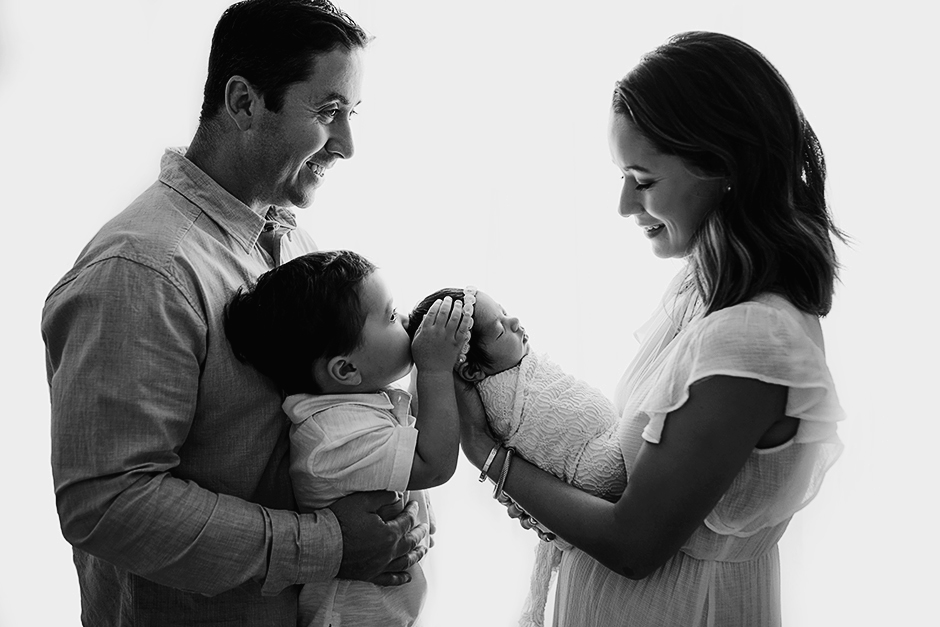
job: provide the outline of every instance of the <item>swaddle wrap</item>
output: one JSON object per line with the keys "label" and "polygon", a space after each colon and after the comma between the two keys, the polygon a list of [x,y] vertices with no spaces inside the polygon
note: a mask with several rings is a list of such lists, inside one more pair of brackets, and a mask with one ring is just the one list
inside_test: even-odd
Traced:
{"label": "swaddle wrap", "polygon": [[[486,378],[477,385],[491,428],[505,446],[514,448],[523,457],[540,468],[581,489],[608,499],[618,499],[628,482],[617,430],[618,417],[612,403],[598,390],[565,372],[546,355],[530,352],[518,366]],[[520,625],[542,626],[552,574],[556,571],[565,542],[539,543],[528,597]]]}

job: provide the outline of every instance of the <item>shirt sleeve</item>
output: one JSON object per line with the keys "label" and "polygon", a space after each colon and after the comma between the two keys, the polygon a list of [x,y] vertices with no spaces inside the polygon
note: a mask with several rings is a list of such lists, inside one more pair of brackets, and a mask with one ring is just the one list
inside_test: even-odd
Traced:
{"label": "shirt sleeve", "polygon": [[276,594],[287,585],[335,576],[341,560],[342,540],[337,521],[330,511],[306,515],[271,509],[228,495],[213,492],[172,475],[195,415],[201,363],[205,356],[206,323],[172,277],[133,259],[121,257],[99,261],[53,291],[44,308],[42,329],[45,343],[52,412],[52,463],[57,505],[64,537],[74,546],[157,583],[211,596],[256,579],[265,594]]}
{"label": "shirt sleeve", "polygon": [[789,388],[785,415],[800,419],[796,435],[789,441],[770,449],[755,449],[716,506],[706,517],[705,524],[716,533],[746,537],[783,522],[810,502],[817,494],[828,470],[842,454],[843,446],[837,434],[837,425],[844,417],[822,347],[812,339],[803,324],[819,325],[816,319],[800,321],[786,310],[762,303],[750,302],[717,312],[689,327],[662,370],[664,374],[639,406],[639,410],[650,417],[642,438],[652,443],[659,443],[669,413],[686,402],[691,384],[710,376],[722,375],[754,379]]}
{"label": "shirt sleeve", "polygon": [[803,420],[797,441],[823,440],[835,435],[835,423],[844,418],[822,348],[816,344],[793,316],[774,307],[756,302],[751,302],[717,312],[688,328],[688,333],[677,338],[681,345],[670,353],[669,361],[663,365],[661,380],[641,402],[639,409],[651,418],[643,433],[644,440],[658,442],[668,413],[684,405],[689,395],[689,387],[695,382],[710,376],[722,375],[754,379],[789,388],[786,415]]}

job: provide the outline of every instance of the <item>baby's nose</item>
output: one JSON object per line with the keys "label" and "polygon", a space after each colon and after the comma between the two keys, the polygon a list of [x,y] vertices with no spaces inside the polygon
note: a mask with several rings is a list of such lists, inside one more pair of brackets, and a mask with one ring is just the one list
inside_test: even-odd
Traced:
{"label": "baby's nose", "polygon": [[520,321],[518,318],[514,317],[510,319],[510,327],[513,332],[517,332],[520,328]]}

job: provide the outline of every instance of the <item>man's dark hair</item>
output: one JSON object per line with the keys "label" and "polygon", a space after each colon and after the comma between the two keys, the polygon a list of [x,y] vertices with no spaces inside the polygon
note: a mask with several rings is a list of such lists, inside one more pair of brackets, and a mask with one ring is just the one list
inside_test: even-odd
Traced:
{"label": "man's dark hair", "polygon": [[274,113],[281,110],[285,90],[291,85],[309,79],[314,55],[322,54],[341,46],[348,50],[364,47],[371,38],[344,12],[327,0],[245,0],[230,6],[222,15],[215,29],[212,41],[200,120],[201,125],[211,119],[222,107],[227,83],[233,75],[243,76],[264,98],[265,107]]}
{"label": "man's dark hair", "polygon": [[359,291],[362,283],[377,267],[360,255],[349,250],[315,252],[294,259],[260,276],[255,283],[239,289],[224,309],[224,326],[226,335],[237,358],[249,364],[274,381],[284,395],[320,392],[313,375],[313,366],[316,360],[346,354],[359,346],[366,316],[361,309]]}

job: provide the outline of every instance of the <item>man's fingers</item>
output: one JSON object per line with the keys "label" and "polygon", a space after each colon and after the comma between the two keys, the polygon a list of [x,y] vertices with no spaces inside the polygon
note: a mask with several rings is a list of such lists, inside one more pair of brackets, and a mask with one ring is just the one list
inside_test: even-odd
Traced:
{"label": "man's fingers", "polygon": [[426,523],[422,523],[415,526],[407,533],[403,537],[399,545],[401,554],[406,554],[415,550],[421,546],[424,540],[429,535],[429,527]]}
{"label": "man's fingers", "polygon": [[426,554],[428,550],[427,546],[423,544],[419,544],[409,552],[391,561],[386,569],[385,573],[393,573],[406,571],[420,561]]}
{"label": "man's fingers", "polygon": [[380,586],[398,586],[411,582],[411,575],[406,572],[385,572],[372,579],[371,582]]}
{"label": "man's fingers", "polygon": [[[405,505],[403,500],[400,496],[393,501],[385,504],[378,508],[375,513],[384,521],[387,522],[397,517],[403,512]],[[386,494],[396,494],[394,493],[383,493]]]}
{"label": "man's fingers", "polygon": [[406,530],[410,529],[412,534],[418,526],[424,526],[426,536],[427,525],[418,525],[419,506],[417,502],[412,500],[408,502],[404,509],[394,518],[387,522],[392,531],[397,535],[405,535]]}

